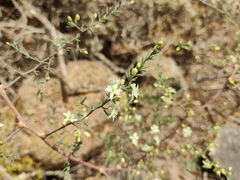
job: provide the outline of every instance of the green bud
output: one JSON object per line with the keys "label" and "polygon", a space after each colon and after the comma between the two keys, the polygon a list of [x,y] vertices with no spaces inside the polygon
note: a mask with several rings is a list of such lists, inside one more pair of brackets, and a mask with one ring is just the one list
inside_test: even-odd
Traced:
{"label": "green bud", "polygon": [[135,102],[135,104],[139,102],[136,98],[133,102],[134,104]]}
{"label": "green bud", "polygon": [[87,55],[88,53],[88,51],[83,49],[81,50],[80,51],[80,52]]}
{"label": "green bud", "polygon": [[108,19],[106,15],[105,14],[102,18],[103,21],[107,21]]}
{"label": "green bud", "polygon": [[181,152],[184,153],[187,151],[185,149],[181,149]]}
{"label": "green bud", "polygon": [[84,135],[87,137],[91,137],[90,133],[86,131],[84,131]]}
{"label": "green bud", "polygon": [[187,126],[185,124],[181,124],[182,128],[185,128]]}
{"label": "green bud", "polygon": [[136,171],[135,173],[136,175],[140,175],[140,171]]}
{"label": "green bud", "polygon": [[74,139],[76,139],[76,142],[80,142],[81,141],[81,137],[79,136],[78,136]]}
{"label": "green bud", "polygon": [[78,14],[75,15],[75,20],[78,21],[80,20],[80,15]]}
{"label": "green bud", "polygon": [[96,28],[94,29],[99,29],[101,26],[98,24],[97,23],[94,27]]}
{"label": "green bud", "polygon": [[7,43],[5,44],[10,46],[11,44],[9,42],[5,42]]}
{"label": "green bud", "polygon": [[141,68],[142,63],[140,62],[138,62],[136,67],[139,69]]}
{"label": "green bud", "polygon": [[93,17],[96,19],[97,17],[97,13],[94,13]]}
{"label": "green bud", "polygon": [[199,61],[200,59],[199,55],[196,55],[195,57],[196,61]]}
{"label": "green bud", "polygon": [[163,41],[162,40],[157,43],[157,47],[159,48],[163,45]]}
{"label": "green bud", "polygon": [[214,49],[214,50],[219,51],[220,49],[220,47],[219,46],[215,46]]}
{"label": "green bud", "polygon": [[80,137],[81,136],[81,132],[78,130],[77,129],[74,133],[75,138],[76,137]]}
{"label": "green bud", "polygon": [[64,126],[66,126],[67,122],[65,121],[64,120],[61,124]]}
{"label": "green bud", "polygon": [[133,68],[131,71],[131,75],[136,75],[138,73],[138,69],[137,68]]}
{"label": "green bud", "polygon": [[234,80],[235,79],[231,77],[229,78],[228,79],[229,83],[233,85],[235,84]]}
{"label": "green bud", "polygon": [[125,163],[125,158],[122,157],[121,159],[121,163]]}
{"label": "green bud", "polygon": [[188,110],[188,115],[190,116],[194,116],[195,114],[195,112],[191,109]]}
{"label": "green bud", "polygon": [[45,77],[45,78],[47,82],[50,80],[50,77],[47,73]]}
{"label": "green bud", "polygon": [[123,78],[122,80],[121,78],[120,85],[124,85],[125,84],[125,80]]}
{"label": "green bud", "polygon": [[115,97],[115,99],[116,101],[120,101],[121,100],[121,96],[119,95]]}
{"label": "green bud", "polygon": [[72,20],[71,16],[68,16],[67,18],[69,22],[72,22]]}
{"label": "green bud", "polygon": [[160,173],[161,175],[165,175],[165,171],[163,170],[161,170]]}

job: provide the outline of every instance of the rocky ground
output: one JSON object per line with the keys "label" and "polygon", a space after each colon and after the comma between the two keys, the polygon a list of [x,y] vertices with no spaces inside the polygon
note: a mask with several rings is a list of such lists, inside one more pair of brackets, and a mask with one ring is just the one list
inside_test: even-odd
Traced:
{"label": "rocky ground", "polygon": [[[114,122],[108,119],[102,111],[98,110],[89,117],[90,126],[81,125],[81,129],[87,130],[92,135],[91,139],[83,139],[83,145],[78,156],[84,160],[99,165],[104,165],[107,155],[103,140],[105,135],[113,136],[120,135],[123,139],[128,137],[125,132],[135,128],[140,132],[149,127],[150,121],[158,115],[162,117],[169,117],[175,120],[169,126],[161,126],[161,143],[158,148],[161,154],[153,160],[155,167],[166,171],[166,179],[174,180],[183,179],[188,180],[197,179],[210,180],[225,179],[216,175],[211,170],[201,169],[201,163],[190,153],[181,153],[183,145],[190,144],[197,149],[204,149],[208,143],[217,142],[220,148],[216,148],[215,153],[210,154],[206,153],[213,160],[219,161],[220,165],[225,168],[233,166],[233,173],[232,178],[239,178],[239,155],[238,148],[240,143],[237,138],[239,131],[239,87],[238,83],[239,43],[239,37],[236,33],[239,29],[239,2],[230,0],[214,1],[193,0],[165,1],[143,1],[139,0],[133,4],[122,7],[118,17],[111,17],[109,21],[100,24],[101,27],[95,35],[88,31],[81,34],[80,48],[87,48],[88,55],[74,51],[76,43],[72,44],[70,51],[64,51],[64,61],[66,65],[66,73],[61,66],[61,61],[54,61],[52,65],[55,70],[55,74],[50,74],[51,80],[45,84],[44,67],[39,67],[37,81],[34,81],[34,74],[22,78],[18,81],[8,90],[8,94],[19,111],[30,125],[45,132],[49,132],[60,125],[63,118],[62,113],[68,111],[75,112],[80,109],[75,104],[76,96],[80,98],[87,96],[86,104],[92,105],[102,101],[105,96],[105,87],[111,82],[111,78],[123,76],[125,71],[131,64],[135,64],[148,54],[158,41],[162,40],[166,43],[171,43],[164,53],[156,56],[154,61],[147,62],[148,70],[145,77],[139,79],[140,86],[145,94],[140,99],[137,112],[142,114],[144,119],[142,124],[135,127],[125,124],[119,119]],[[63,0],[39,1],[16,0],[6,1],[0,0],[0,43],[1,81],[6,84],[18,77],[20,70],[24,73],[36,64],[4,43],[16,41],[21,49],[25,49],[33,56],[43,60],[55,51],[49,39],[60,38],[73,38],[78,31],[74,29],[67,28],[67,16],[74,17],[77,12],[81,17],[80,23],[87,25],[95,12],[104,13],[106,6],[114,6],[113,2],[108,0],[92,1]],[[7,171],[9,176],[14,176],[18,179],[36,179],[38,174],[43,174],[47,179],[62,178],[65,159],[48,147],[39,139],[27,131],[23,130],[2,146],[1,151],[16,154],[21,158],[13,163],[5,158],[1,160],[1,172]],[[158,62],[162,65],[163,77],[169,77],[168,85],[174,87],[177,91],[175,104],[166,110],[163,104],[157,105],[150,102],[162,95],[153,89],[153,85],[158,77],[155,67]],[[2,99],[0,116],[4,125],[1,129],[1,140],[15,130],[17,121],[14,115]],[[107,179],[94,171],[81,165],[74,165],[71,171],[73,179]],[[61,143],[73,141],[72,132],[75,127],[71,127],[64,133],[58,133],[51,137],[51,141]],[[181,123],[186,124],[192,128],[193,134],[191,138],[183,138],[181,134]],[[147,161],[147,156],[142,153],[136,153],[136,149],[132,149],[126,146],[126,154]],[[43,103],[39,102],[36,93],[40,90],[48,93],[43,96]],[[217,135],[213,133],[211,127],[217,124],[222,127]],[[117,179],[126,179],[126,173],[110,174]],[[190,107],[197,113],[193,116],[186,116]],[[186,105],[186,94],[190,94],[191,102]],[[4,64],[10,61],[15,71]],[[55,34],[50,31],[49,24],[55,27]],[[40,12],[41,16],[34,16],[33,10]],[[138,179],[145,179],[147,175],[143,173]],[[154,114],[152,109],[157,109],[158,113]],[[230,84],[230,80],[234,80],[234,85]],[[230,75],[237,70],[233,77]],[[60,58],[56,55],[54,59]]]}

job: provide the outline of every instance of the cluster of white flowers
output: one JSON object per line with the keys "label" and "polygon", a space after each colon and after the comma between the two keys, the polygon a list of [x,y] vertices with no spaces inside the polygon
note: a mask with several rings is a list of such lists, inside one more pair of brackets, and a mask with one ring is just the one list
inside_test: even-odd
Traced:
{"label": "cluster of white flowers", "polygon": [[[108,85],[106,89],[105,87],[105,91],[108,92],[108,96],[110,100],[114,100],[114,97],[119,96],[122,91],[121,87],[124,83],[124,80],[117,79],[113,79],[112,82],[113,84],[112,85]],[[134,82],[133,84],[131,84],[132,91],[131,95],[131,99],[130,101],[134,100],[134,98],[138,98],[139,94],[138,84],[137,86]],[[118,114],[118,111],[116,107],[117,106],[114,106],[109,116],[108,117],[113,119],[113,122]]]}

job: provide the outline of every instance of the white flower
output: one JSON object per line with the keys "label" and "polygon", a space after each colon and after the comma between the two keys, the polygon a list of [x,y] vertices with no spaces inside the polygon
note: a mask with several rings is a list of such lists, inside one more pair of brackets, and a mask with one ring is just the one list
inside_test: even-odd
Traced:
{"label": "white flower", "polygon": [[173,101],[171,97],[161,96],[161,99],[167,104],[165,105],[169,105],[173,104]]}
{"label": "white flower", "polygon": [[114,107],[111,113],[108,117],[108,118],[112,118],[113,120],[113,122],[118,114],[118,112],[116,108]]}
{"label": "white flower", "polygon": [[184,137],[186,138],[191,136],[192,134],[192,130],[188,125],[187,127],[183,127],[183,128],[182,132]]}
{"label": "white flower", "polygon": [[158,126],[154,124],[154,125],[151,126],[151,129],[150,134],[158,134],[160,131]]}
{"label": "white flower", "polygon": [[134,145],[136,146],[138,143],[139,136],[138,136],[136,132],[131,136],[129,137]]}
{"label": "white flower", "polygon": [[142,118],[143,117],[139,114],[135,114],[135,118],[136,122],[141,122]]}
{"label": "white flower", "polygon": [[152,149],[152,147],[146,144],[142,147],[142,150],[146,152],[150,152]]}
{"label": "white flower", "polygon": [[69,122],[69,121],[73,123],[74,122],[78,121],[79,120],[75,118],[75,115],[70,113],[70,111],[66,112],[68,113],[63,113],[64,117],[65,115],[64,122]]}
{"label": "white flower", "polygon": [[104,90],[110,93],[109,96],[110,100],[112,100],[115,95],[119,95],[122,91],[123,90],[118,89],[118,84],[114,84],[111,86],[108,85],[106,89]]}
{"label": "white flower", "polygon": [[169,87],[164,90],[168,93],[174,93],[172,94],[176,93],[176,90],[174,88],[170,87]]}
{"label": "white flower", "polygon": [[119,85],[120,85],[121,81],[121,79],[112,79],[111,82],[112,80],[112,84]]}
{"label": "white flower", "polygon": [[4,126],[1,122],[0,125],[0,127],[3,127]]}
{"label": "white flower", "polygon": [[157,146],[160,144],[160,139],[158,135],[155,135],[153,138]]}
{"label": "white flower", "polygon": [[138,98],[139,95],[138,86],[135,85],[137,84],[131,84],[132,90],[132,100],[135,96],[135,98]]}

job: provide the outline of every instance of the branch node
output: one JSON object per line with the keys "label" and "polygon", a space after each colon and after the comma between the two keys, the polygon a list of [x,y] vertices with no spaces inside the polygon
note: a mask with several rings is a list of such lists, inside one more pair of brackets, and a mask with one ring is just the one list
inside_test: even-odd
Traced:
{"label": "branch node", "polygon": [[40,132],[38,135],[40,138],[45,139],[46,137],[46,133],[44,132]]}
{"label": "branch node", "polygon": [[25,126],[26,125],[22,122],[19,122],[18,124],[18,128],[23,129]]}
{"label": "branch node", "polygon": [[106,173],[105,168],[102,168],[102,166],[99,170],[100,173],[105,174]]}
{"label": "branch node", "polygon": [[0,87],[1,88],[4,90],[8,89],[6,88],[8,87],[3,84],[1,84]]}

